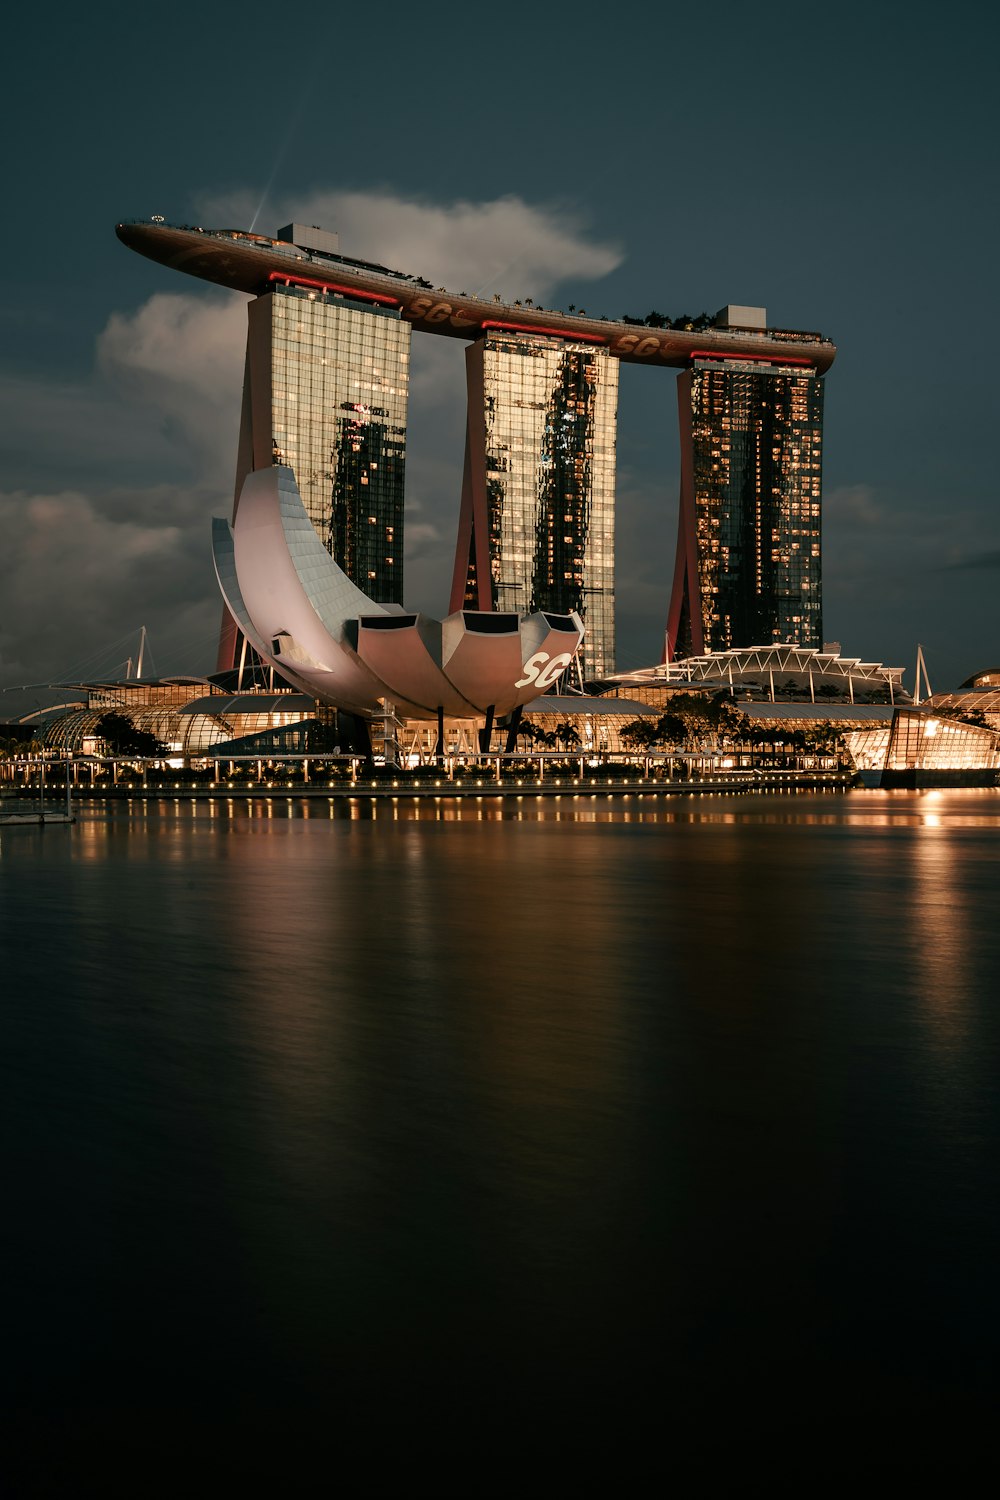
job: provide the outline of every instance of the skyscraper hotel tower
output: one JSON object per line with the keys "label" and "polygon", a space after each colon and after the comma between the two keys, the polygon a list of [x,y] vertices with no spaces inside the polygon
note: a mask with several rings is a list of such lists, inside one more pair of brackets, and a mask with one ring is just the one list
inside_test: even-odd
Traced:
{"label": "skyscraper hotel tower", "polygon": [[[451,608],[506,616],[578,614],[586,627],[583,661],[587,676],[598,678],[614,670],[614,463],[619,362],[680,369],[681,495],[677,556],[666,634],[667,657],[780,641],[807,647],[821,644],[820,516],[822,377],[835,359],[836,347],[818,334],[768,328],[763,309],[727,307],[713,320],[609,320],[435,289],[422,278],[342,255],[335,235],[293,223],[273,239],[253,233],[169,225],[159,219],[119,223],[116,234],[130,248],[170,267],[251,295],[236,495],[252,471],[278,464],[291,469],[313,526],[333,559],[368,598],[393,607],[402,602],[403,494],[411,329],[467,341],[468,400],[465,462]],[[232,665],[238,633],[233,621],[224,635],[219,666]]]}
{"label": "skyscraper hotel tower", "polygon": [[464,477],[451,607],[525,614],[536,611],[577,612],[586,625],[582,667],[588,677],[601,677],[614,667],[614,501],[618,368],[605,349],[583,341],[509,330],[485,332],[467,351],[468,407]]}
{"label": "skyscraper hotel tower", "polygon": [[[815,648],[822,646],[821,559],[821,476],[823,384],[812,361],[789,352],[731,355],[709,348],[692,350],[689,365],[678,378],[681,455],[680,513],[675,574],[667,625],[666,659],[777,642]],[[716,327],[766,328],[765,309],[728,306],[716,317]]]}
{"label": "skyscraper hotel tower", "polygon": [[[272,280],[248,306],[248,333],[234,509],[248,473],[275,463],[293,468],[307,513],[330,555],[368,596],[381,603],[402,604],[405,448],[411,331],[393,304],[364,293],[337,294],[311,277]],[[279,238],[319,255],[336,256],[338,236],[295,223],[279,230]],[[232,665],[238,632],[226,615],[220,651],[219,667]]]}

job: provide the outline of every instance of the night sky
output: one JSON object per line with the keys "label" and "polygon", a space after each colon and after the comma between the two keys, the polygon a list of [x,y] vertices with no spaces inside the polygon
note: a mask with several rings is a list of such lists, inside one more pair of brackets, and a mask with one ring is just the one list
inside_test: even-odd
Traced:
{"label": "night sky", "polygon": [[[1000,661],[995,602],[999,568],[992,342],[997,324],[994,21],[986,4],[532,7],[409,6],[297,8],[245,5],[21,7],[6,31],[7,221],[3,237],[0,685],[119,673],[146,624],[156,672],[211,671],[220,611],[210,559],[209,516],[230,513],[247,299],[173,273],[127,251],[113,235],[118,219],[160,213],[169,221],[273,231],[293,218],[339,231],[344,253],[381,261],[452,287],[611,316],[713,311],[729,302],[766,306],[771,325],[821,331],[840,347],[827,383],[824,489],[824,633],[851,654],[912,669],[919,640],[935,689]],[[673,561],[678,472],[675,371],[622,367],[618,467],[618,664],[622,670],[659,659]],[[464,441],[463,342],[415,336],[407,486],[407,605],[446,614]]]}

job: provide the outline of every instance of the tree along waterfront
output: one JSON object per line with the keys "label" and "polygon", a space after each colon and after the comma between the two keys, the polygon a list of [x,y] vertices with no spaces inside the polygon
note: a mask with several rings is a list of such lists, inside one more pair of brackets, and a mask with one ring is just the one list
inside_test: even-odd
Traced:
{"label": "tree along waterfront", "polygon": [[742,790],[790,784],[846,786],[854,780],[853,767],[840,764],[836,755],[783,749],[779,753],[745,750],[648,751],[630,755],[592,755],[548,750],[514,754],[448,755],[430,763],[409,766],[345,755],[236,757],[171,764],[161,759],[133,757],[54,756],[8,757],[0,763],[0,778],[6,795],[40,796],[56,768],[67,775],[80,798],[180,796],[204,797],[294,795],[415,795],[564,793],[576,791],[694,791],[724,788]]}

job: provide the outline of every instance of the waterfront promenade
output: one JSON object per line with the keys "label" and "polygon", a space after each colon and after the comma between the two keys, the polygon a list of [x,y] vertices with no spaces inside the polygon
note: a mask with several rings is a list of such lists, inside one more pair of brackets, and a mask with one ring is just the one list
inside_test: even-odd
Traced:
{"label": "waterfront promenade", "polygon": [[85,803],[109,800],[242,800],[279,797],[380,800],[406,798],[632,797],[784,791],[794,788],[845,789],[855,783],[856,774],[829,757],[787,757],[787,764],[720,764],[718,758],[700,755],[601,759],[544,755],[511,757],[445,758],[440,763],[409,768],[373,764],[355,756],[222,759],[201,767],[168,767],[161,763],[87,757],[45,763],[44,774],[38,760],[9,760],[0,768],[3,808],[62,797],[68,779],[72,800]]}

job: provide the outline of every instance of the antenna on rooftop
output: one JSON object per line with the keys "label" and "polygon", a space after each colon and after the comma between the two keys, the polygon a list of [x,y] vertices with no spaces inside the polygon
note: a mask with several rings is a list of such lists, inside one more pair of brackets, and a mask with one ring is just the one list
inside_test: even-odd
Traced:
{"label": "antenna on rooftop", "polygon": [[921,677],[925,690],[923,696],[929,698],[932,694],[932,689],[929,680],[922,645],[918,642],[917,647],[915,682],[913,701],[916,706],[922,702],[921,689]]}

